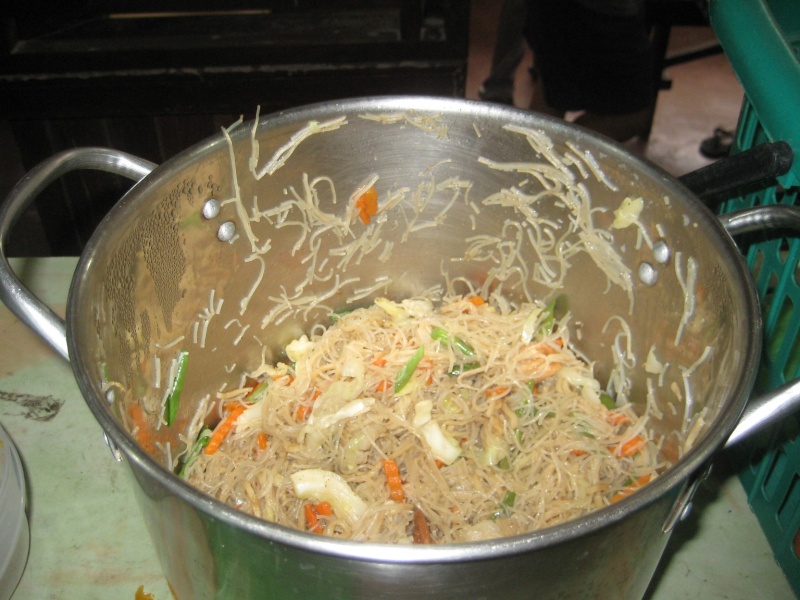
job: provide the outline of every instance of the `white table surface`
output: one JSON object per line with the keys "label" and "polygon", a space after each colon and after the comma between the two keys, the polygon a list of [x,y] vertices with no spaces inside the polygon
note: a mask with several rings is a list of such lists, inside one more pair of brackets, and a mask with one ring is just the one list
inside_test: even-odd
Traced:
{"label": "white table surface", "polygon": [[[125,466],[116,462],[104,442],[101,430],[82,398],[69,366],[4,308],[0,306],[0,421],[17,445],[25,467],[30,496],[31,548],[27,566],[12,600],[133,600],[140,585],[157,600],[169,600],[171,596],[132,494],[133,482]],[[783,600],[795,598],[747,502],[745,491],[722,457],[722,465],[700,490],[691,514],[674,533],[646,600],[742,599]],[[62,315],[75,262],[75,258],[17,259],[11,262],[22,279],[49,305]]]}

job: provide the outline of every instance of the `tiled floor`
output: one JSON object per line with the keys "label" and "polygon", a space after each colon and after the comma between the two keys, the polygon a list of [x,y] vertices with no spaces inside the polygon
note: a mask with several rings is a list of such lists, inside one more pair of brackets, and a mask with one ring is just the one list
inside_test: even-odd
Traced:
{"label": "tiled floor", "polygon": [[[712,162],[700,154],[699,145],[704,138],[709,137],[716,127],[735,129],[743,92],[727,60],[721,54],[672,67],[665,72],[666,78],[672,81],[671,89],[659,93],[651,136],[646,144],[630,143],[630,149],[641,153],[674,175],[680,175]],[[496,31],[500,3],[496,0],[473,0],[470,46],[466,91],[467,98],[478,99],[478,88],[489,73]],[[668,54],[687,51],[715,42],[711,29],[699,27],[681,27],[672,29]],[[528,51],[517,71],[514,105],[525,108],[531,95],[532,85],[527,70],[532,57]]]}

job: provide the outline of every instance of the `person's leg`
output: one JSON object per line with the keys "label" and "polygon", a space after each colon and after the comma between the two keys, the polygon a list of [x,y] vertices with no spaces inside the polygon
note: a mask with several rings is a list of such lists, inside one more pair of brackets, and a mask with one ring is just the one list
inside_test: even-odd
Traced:
{"label": "person's leg", "polygon": [[625,142],[643,133],[648,127],[652,117],[652,108],[648,106],[640,110],[632,113],[617,115],[599,114],[587,111],[575,119],[575,123],[590,129],[620,142]]}
{"label": "person's leg", "polygon": [[626,141],[648,130],[651,116],[654,90],[651,52],[643,15],[625,15],[602,13],[571,0],[528,0],[528,20],[526,26],[526,36],[534,51],[538,77],[530,109],[559,117],[569,112],[582,112],[576,123],[619,141]]}
{"label": "person's leg", "polygon": [[595,35],[598,49],[598,60],[594,72],[598,75],[593,84],[596,91],[585,107],[584,113],[575,121],[622,143],[649,131],[653,114],[655,93],[654,62],[651,43],[644,13],[644,3],[631,2],[629,13],[597,14]]}
{"label": "person's leg", "polygon": [[513,104],[514,77],[518,66],[524,54],[524,39],[522,34],[525,18],[525,0],[505,0],[501,9],[490,74],[480,87],[479,96],[483,100]]}
{"label": "person's leg", "polygon": [[534,77],[532,94],[529,106],[529,110],[543,114],[563,119],[565,118],[566,111],[554,107],[549,104],[546,97],[544,82],[541,77]]}

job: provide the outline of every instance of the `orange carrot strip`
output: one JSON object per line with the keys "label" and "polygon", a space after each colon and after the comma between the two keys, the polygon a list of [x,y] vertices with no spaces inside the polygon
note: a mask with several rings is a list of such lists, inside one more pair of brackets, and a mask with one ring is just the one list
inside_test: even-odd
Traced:
{"label": "orange carrot strip", "polygon": [[488,397],[493,397],[500,396],[506,393],[509,389],[508,387],[503,386],[499,387],[491,388],[485,391],[485,395]]}
{"label": "orange carrot strip", "polygon": [[[305,421],[309,416],[312,410],[312,405],[300,404],[296,411],[296,421]],[[318,399],[322,392],[318,389],[314,389],[311,396],[310,400],[312,404]]]}
{"label": "orange carrot strip", "polygon": [[397,502],[403,502],[405,498],[405,494],[402,485],[402,481],[399,473],[399,469],[394,459],[382,460],[383,468],[386,475],[387,483],[390,489],[390,498]]}
{"label": "orange carrot strip", "polygon": [[128,411],[133,421],[136,432],[136,438],[142,447],[149,452],[153,453],[156,449],[155,441],[147,422],[146,417],[142,408],[137,402],[129,405]]}
{"label": "orange carrot strip", "polygon": [[419,509],[415,509],[413,515],[413,523],[412,538],[414,544],[432,544],[433,542],[428,522],[423,512]]}
{"label": "orange carrot strip", "polygon": [[629,424],[632,422],[625,414],[614,411],[609,411],[606,419],[608,423],[612,425],[617,426],[625,424]]}
{"label": "orange carrot strip", "polygon": [[264,450],[267,448],[268,442],[267,434],[263,432],[262,432],[258,434],[257,439],[257,443],[258,447],[260,450]]}
{"label": "orange carrot strip", "polygon": [[304,505],[304,514],[307,527],[310,532],[321,534],[323,530],[313,506],[309,503]]}
{"label": "orange carrot strip", "polygon": [[385,366],[387,364],[387,360],[383,355],[379,355],[374,359],[372,363],[374,366],[381,367]]}
{"label": "orange carrot strip", "polygon": [[377,392],[383,392],[389,390],[392,386],[393,385],[391,381],[386,379],[384,379],[377,384],[376,389]]}
{"label": "orange carrot strip", "polygon": [[314,507],[314,511],[315,511],[317,515],[324,516],[330,516],[334,513],[331,505],[328,501],[323,501],[318,504]]}
{"label": "orange carrot strip", "polygon": [[305,421],[309,417],[312,410],[312,406],[304,404],[300,404],[297,408],[296,413],[296,421]]}
{"label": "orange carrot strip", "polygon": [[615,455],[618,457],[629,457],[639,452],[645,444],[645,440],[640,436],[635,436],[635,437],[620,445],[613,450]]}
{"label": "orange carrot strip", "polygon": [[467,301],[477,307],[482,305],[485,304],[485,300],[480,296],[472,296],[468,298],[467,297]]}
{"label": "orange carrot strip", "polygon": [[610,502],[614,503],[628,496],[637,490],[649,483],[652,475],[648,474],[638,478],[631,484],[619,491],[611,498]]}
{"label": "orange carrot strip", "polygon": [[209,455],[213,454],[217,451],[227,435],[230,432],[239,416],[246,410],[247,405],[240,403],[230,411],[226,417],[216,428],[213,433],[209,442],[203,451]]}
{"label": "orange carrot strip", "polygon": [[370,218],[378,213],[378,204],[377,200],[378,196],[375,186],[372,186],[357,198],[355,205],[359,210],[359,216],[364,224],[370,224]]}

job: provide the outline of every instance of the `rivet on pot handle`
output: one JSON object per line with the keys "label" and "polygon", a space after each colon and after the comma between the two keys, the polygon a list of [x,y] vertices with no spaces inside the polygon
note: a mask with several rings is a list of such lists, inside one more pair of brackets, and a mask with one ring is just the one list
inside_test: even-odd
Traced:
{"label": "rivet on pot handle", "polygon": [[[800,409],[800,378],[749,400],[737,425],[726,443],[726,447],[733,445],[756,431],[775,423]],[[721,223],[732,236],[765,229],[785,229],[800,232],[800,207],[785,205],[769,205],[740,210],[719,216]]]}
{"label": "rivet on pot handle", "polygon": [[38,334],[64,359],[69,360],[64,321],[26,288],[13,272],[7,260],[5,249],[10,231],[27,206],[52,182],[69,172],[80,170],[98,170],[120,175],[138,182],[154,169],[156,165],[143,159],[111,149],[87,147],[68,150],[57,154],[39,164],[26,174],[14,188],[0,208],[0,299],[14,315]]}

